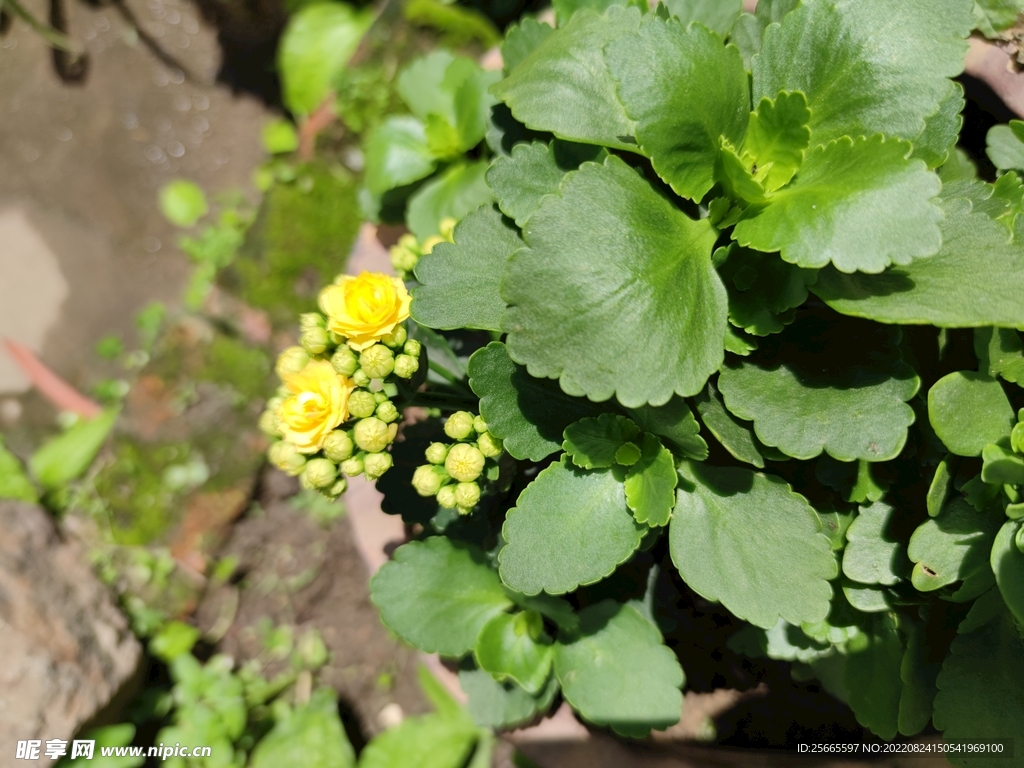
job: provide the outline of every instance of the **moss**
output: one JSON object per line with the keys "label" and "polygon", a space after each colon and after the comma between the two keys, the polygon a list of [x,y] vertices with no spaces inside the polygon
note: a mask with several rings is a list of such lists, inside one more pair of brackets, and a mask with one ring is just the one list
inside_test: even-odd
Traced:
{"label": "moss", "polygon": [[199,375],[200,379],[230,386],[234,389],[246,400],[266,396],[274,386],[267,380],[271,370],[270,361],[266,352],[262,349],[251,347],[236,339],[218,334],[204,352],[204,362],[202,370]]}

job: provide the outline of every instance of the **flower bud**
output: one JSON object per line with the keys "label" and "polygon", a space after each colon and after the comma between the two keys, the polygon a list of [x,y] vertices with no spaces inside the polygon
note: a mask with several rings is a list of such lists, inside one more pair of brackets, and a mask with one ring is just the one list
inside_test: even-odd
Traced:
{"label": "flower bud", "polygon": [[348,405],[348,411],[351,417],[358,418],[365,418],[373,415],[377,405],[373,393],[363,389],[357,389],[349,396]]}
{"label": "flower bud", "polygon": [[383,379],[392,373],[394,369],[394,356],[391,350],[383,344],[375,344],[362,352],[359,356],[359,364],[363,371],[371,378]]}
{"label": "flower bud", "polygon": [[293,346],[284,350],[278,357],[275,368],[277,375],[282,379],[287,375],[301,372],[310,360],[309,354],[306,350],[299,346]]}
{"label": "flower bud", "polygon": [[490,458],[495,458],[501,455],[503,451],[503,441],[495,437],[490,432],[484,431],[479,436],[477,440],[477,446],[484,456]]}
{"label": "flower bud", "polygon": [[306,463],[306,458],[299,452],[293,443],[286,441],[281,441],[271,445],[267,456],[274,466],[290,475],[295,476],[301,473]]}
{"label": "flower bud", "polygon": [[375,401],[378,406],[389,399],[387,395],[382,391],[377,391],[373,393]]}
{"label": "flower bud", "polygon": [[442,486],[450,479],[447,473],[442,467],[434,465],[421,465],[415,470],[412,480],[412,485],[419,495],[427,497],[436,495]]}
{"label": "flower bud", "polygon": [[363,473],[364,469],[364,461],[363,454],[358,454],[340,463],[340,468],[343,474],[349,477],[357,476]]}
{"label": "flower bud", "polygon": [[396,245],[390,249],[390,255],[392,264],[396,271],[401,272],[411,272],[415,267],[420,257],[420,247],[414,235],[406,234],[401,237]]}
{"label": "flower bud", "polygon": [[473,415],[465,411],[460,411],[454,413],[449,417],[444,426],[445,433],[450,437],[457,440],[467,438],[471,436],[473,432]]}
{"label": "flower bud", "polygon": [[1011,443],[1011,447],[1013,451],[1020,454],[1024,454],[1024,421],[1015,425],[1012,430],[1010,439]]}
{"label": "flower bud", "polygon": [[301,343],[303,347],[309,354],[314,355],[321,354],[326,351],[329,343],[329,337],[326,329],[319,327],[314,326],[302,329],[301,339]]}
{"label": "flower bud", "polygon": [[430,254],[435,246],[440,243],[445,242],[444,238],[438,235],[434,235],[425,239],[421,245],[421,250],[424,255]]}
{"label": "flower bud", "polygon": [[479,485],[475,482],[460,482],[455,486],[456,492],[456,502],[459,507],[472,509],[479,502],[481,495],[481,490]]}
{"label": "flower bud", "polygon": [[429,463],[439,465],[444,463],[449,450],[449,445],[440,442],[436,442],[429,445],[425,452],[426,458]]}
{"label": "flower bud", "polygon": [[364,472],[367,478],[372,480],[378,478],[386,472],[393,464],[392,454],[385,452],[367,454],[364,460]]}
{"label": "flower bud", "polygon": [[383,403],[379,404],[376,410],[376,416],[383,421],[390,424],[398,419],[400,414],[396,406],[390,400],[385,400]]}
{"label": "flower bud", "polygon": [[336,498],[347,490],[347,480],[343,477],[341,477],[328,489],[323,492],[331,498]]}
{"label": "flower bud", "polygon": [[464,507],[460,505],[456,506],[457,511],[460,516],[464,516],[468,515],[472,513],[474,508],[472,507]]}
{"label": "flower bud", "polygon": [[445,469],[452,478],[460,482],[470,482],[476,480],[483,471],[485,464],[485,457],[477,447],[467,443],[460,443],[451,447],[445,460]]}
{"label": "flower bud", "polygon": [[437,503],[442,507],[449,509],[455,508],[457,506],[455,485],[445,485],[439,489],[436,495]]}
{"label": "flower bud", "polygon": [[419,364],[418,359],[406,354],[401,354],[396,357],[394,367],[394,374],[399,377],[405,379],[411,379],[419,369]]}
{"label": "flower bud", "polygon": [[323,458],[315,458],[307,461],[301,477],[301,482],[304,487],[311,489],[320,489],[328,487],[334,484],[337,478],[337,468],[333,461]]}
{"label": "flower bud", "polygon": [[408,334],[404,325],[398,325],[391,334],[384,336],[381,340],[387,347],[396,348],[401,346],[406,342]]}
{"label": "flower bud", "polygon": [[308,328],[312,328],[317,327],[326,329],[326,320],[324,316],[317,312],[313,312],[309,313],[304,313],[300,315],[300,329],[305,330]]}
{"label": "flower bud", "polygon": [[473,427],[478,434],[482,434],[488,431],[488,427],[486,423],[481,416],[478,415],[474,417]]}
{"label": "flower bud", "polygon": [[358,359],[356,355],[348,345],[339,346],[331,358],[331,363],[335,370],[341,375],[350,377],[354,374],[358,367]]}
{"label": "flower bud", "polygon": [[441,219],[439,223],[439,232],[441,237],[448,242],[454,242],[453,235],[454,229],[458,222],[456,218],[448,216]]}
{"label": "flower bud", "polygon": [[354,444],[350,436],[345,432],[341,430],[334,430],[325,439],[322,449],[327,458],[334,462],[341,462],[351,457],[354,450]]}
{"label": "flower bud", "polygon": [[411,339],[406,341],[403,347],[403,352],[412,357],[418,359],[421,353],[422,347],[421,343],[415,339]]}
{"label": "flower bud", "polygon": [[394,422],[388,425],[388,440],[389,444],[394,442],[396,438],[399,425]]}
{"label": "flower bud", "polygon": [[352,377],[352,381],[359,387],[368,387],[372,378],[362,369],[357,369]]}
{"label": "flower bud", "polygon": [[374,417],[367,417],[357,422],[354,429],[354,441],[361,450],[373,453],[384,450],[390,442],[388,424]]}
{"label": "flower bud", "polygon": [[270,437],[281,437],[280,427],[280,421],[277,413],[277,409],[268,407],[261,415],[258,422],[258,426],[263,433]]}

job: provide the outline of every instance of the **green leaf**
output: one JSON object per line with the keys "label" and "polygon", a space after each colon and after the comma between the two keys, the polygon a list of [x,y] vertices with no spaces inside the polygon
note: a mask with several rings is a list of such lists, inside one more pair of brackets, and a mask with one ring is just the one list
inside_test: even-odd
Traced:
{"label": "green leaf", "polygon": [[460,670],[458,677],[461,687],[468,697],[467,708],[478,726],[485,728],[510,729],[526,724],[549,709],[560,686],[556,678],[552,674],[540,696],[533,697],[520,687],[510,682],[498,683],[486,670]]}
{"label": "green leaf", "polygon": [[425,122],[430,115],[435,115],[454,128],[456,120],[455,111],[455,96],[460,86],[480,68],[476,63],[467,57],[457,56],[444,49],[434,51],[410,62],[397,77],[396,84],[397,93],[416,117]]}
{"label": "green leaf", "polygon": [[946,505],[939,515],[924,522],[916,529],[910,539],[907,552],[909,557],[915,564],[911,577],[914,587],[921,592],[933,591],[962,580],[987,572],[992,544],[1002,520],[989,512],[979,512],[960,497]]}
{"label": "green leaf", "polygon": [[566,457],[539,473],[520,495],[515,506],[507,514],[502,530],[506,545],[499,553],[499,570],[502,581],[509,587],[528,596],[543,591],[552,594],[562,594],[607,577],[637,549],[647,528],[637,523],[627,508],[623,486],[610,469],[589,471],[573,468]]}
{"label": "green leaf", "polygon": [[746,132],[750,109],[747,78],[739,52],[735,48],[723,46],[719,35],[698,24],[687,28],[676,20],[647,14],[636,32],[620,35],[608,44],[605,56],[626,113],[636,124],[636,138],[643,153],[649,157],[656,172],[681,196],[695,200],[701,200],[715,183],[715,168],[720,152],[721,137],[738,146]]}
{"label": "green leaf", "polygon": [[628,3],[624,0],[554,0],[552,4],[554,9],[558,26],[564,26],[568,20],[580,10],[587,9],[600,13],[615,5],[636,5],[640,7],[638,3]]}
{"label": "green leaf", "polygon": [[981,476],[983,482],[996,485],[1013,485],[1024,484],[1024,459],[1008,448],[998,444],[990,444],[984,448],[982,453],[983,465]]}
{"label": "green leaf", "polygon": [[952,454],[947,454],[937,467],[929,488],[926,498],[927,513],[931,517],[936,517],[944,505],[953,482],[953,469],[951,465],[954,460]]}
{"label": "green leaf", "polygon": [[470,721],[432,714],[407,719],[397,726],[385,731],[370,741],[360,755],[359,768],[449,768],[464,766],[478,740],[478,728]]}
{"label": "green leaf", "polygon": [[167,183],[162,186],[159,193],[159,203],[160,209],[165,218],[173,224],[180,227],[190,227],[207,214],[209,209],[205,195],[200,187],[191,181],[179,179]]}
{"label": "green leaf", "polygon": [[179,621],[175,620],[165,624],[149,642],[149,650],[151,654],[168,663],[180,656],[191,651],[195,644],[200,638],[202,633],[197,628]]}
{"label": "green leaf", "polygon": [[938,253],[942,243],[939,225],[943,213],[931,200],[939,194],[941,183],[922,161],[907,159],[912,147],[907,143],[879,136],[852,138],[844,137],[808,152],[796,180],[774,194],[765,205],[748,208],[732,233],[739,244],[768,252],[779,251],[785,261],[813,269],[832,263],[840,272],[883,272],[890,264],[907,265],[913,259]]}
{"label": "green leaf", "polygon": [[1001,377],[1013,383],[1024,383],[1024,348],[1019,335],[1013,328],[980,328],[974,330],[974,345],[975,353],[979,360],[979,368],[982,373],[987,373],[991,378]]}
{"label": "green leaf", "polygon": [[523,366],[516,365],[509,357],[504,343],[494,342],[474,353],[469,362],[470,387],[480,399],[480,413],[493,435],[503,440],[504,447],[515,459],[540,461],[561,448],[565,427],[579,419],[597,414],[600,410],[594,403],[566,395],[553,380],[532,378]]}
{"label": "green leaf", "polygon": [[1016,544],[1015,541],[1022,524],[1018,519],[1005,522],[999,530],[994,540],[990,555],[990,564],[995,576],[996,583],[1004,601],[1016,620],[1024,623],[1024,554]]}
{"label": "green leaf", "polygon": [[901,620],[900,627],[907,636],[906,645],[900,668],[900,675],[903,685],[899,708],[899,732],[904,735],[915,735],[925,728],[931,721],[935,696],[937,692],[936,681],[950,641],[957,634],[955,621],[950,627],[949,606],[953,604],[939,602],[920,608],[923,622]]}
{"label": "green leaf", "polygon": [[454,243],[443,242],[438,244],[416,264],[415,275],[421,285],[414,289],[411,313],[415,321],[431,328],[448,330],[461,328],[500,330],[500,324],[505,305],[499,294],[499,284],[507,259],[523,245],[517,231],[506,225],[500,213],[492,207],[481,207],[464,218],[454,229]]}
{"label": "green leaf", "polygon": [[678,19],[684,27],[695,21],[724,37],[729,33],[742,11],[743,5],[742,0],[667,0],[666,4],[670,13]]}
{"label": "green leaf", "polygon": [[[913,142],[924,130],[927,118],[936,113],[949,88],[947,79],[961,73],[967,48],[966,38],[972,27],[971,0],[950,0],[937,6],[932,0],[903,0],[895,12],[890,0],[805,0],[776,26],[766,28],[760,53],[752,59],[754,98],[771,97],[784,90],[804,92],[811,110],[812,141],[815,146],[846,136],[868,136],[879,133]],[[914,56],[893,55],[894,51],[912,51]]]}
{"label": "green leaf", "polygon": [[555,671],[562,686],[565,699],[588,721],[600,726],[608,726],[621,735],[636,738],[646,737],[652,729],[664,729],[678,722],[682,706],[681,688],[685,678],[675,654],[664,645],[657,629],[632,606],[606,600],[580,611],[580,631],[575,635],[560,641],[556,650]]}
{"label": "green leaf", "polygon": [[868,728],[882,739],[893,739],[897,733],[902,685],[900,670],[903,657],[903,648],[893,619],[888,613],[874,617],[869,630],[849,646],[843,683],[849,692],[849,704],[860,724]]}
{"label": "green leaf", "polygon": [[633,151],[637,149],[633,139],[635,126],[627,116],[616,94],[615,84],[606,66],[602,52],[604,45],[639,26],[641,15],[639,9],[611,6],[602,16],[588,8],[574,14],[567,24],[549,35],[494,88],[494,93],[508,105],[516,119],[531,129],[550,132],[563,139]]}
{"label": "green leaf", "polygon": [[766,629],[774,626],[780,617],[793,624],[822,621],[828,614],[832,591],[828,581],[837,575],[837,567],[828,539],[820,533],[819,519],[806,500],[781,479],[738,468],[720,468],[690,463],[680,470],[686,482],[679,489],[676,507],[670,527],[670,550],[672,559],[687,585],[708,600],[718,601],[739,618]]}
{"label": "green leaf", "polygon": [[697,395],[695,399],[696,408],[704,424],[724,448],[736,459],[763,469],[765,458],[772,459],[777,457],[768,453],[776,451],[763,445],[756,437],[748,422],[742,423],[726,409],[716,388],[709,382],[704,392]]}
{"label": "green leaf", "polygon": [[286,719],[277,721],[272,730],[259,741],[251,753],[251,768],[352,768],[356,764],[355,754],[339,718],[336,697],[331,689],[320,689],[313,694],[308,703],[298,708]]}
{"label": "green leaf", "polygon": [[508,28],[501,46],[502,59],[506,75],[514,69],[538,46],[554,31],[550,25],[527,16]]}
{"label": "green leaf", "polygon": [[938,437],[952,453],[962,456],[980,456],[985,446],[1008,436],[1016,420],[1013,410],[1001,386],[997,381],[982,374],[969,371],[958,371],[946,375],[934,384],[928,392],[928,410],[930,422]]}
{"label": "green leaf", "polygon": [[487,161],[481,160],[454,164],[437,177],[427,182],[410,198],[406,218],[411,231],[420,241],[439,233],[439,226],[442,219],[449,217],[459,220],[478,208],[492,202],[492,195],[484,177],[488,166]]}
{"label": "green leaf", "polygon": [[68,430],[43,444],[29,460],[29,468],[33,476],[47,489],[52,489],[76,479],[88,470],[98,452],[106,441],[118,417],[119,409],[109,409],[93,419],[82,419]]}
{"label": "green leaf", "polygon": [[664,526],[668,524],[675,502],[675,490],[677,483],[677,474],[673,456],[654,435],[644,434],[641,446],[642,451],[640,460],[629,468],[626,475],[625,486],[626,502],[638,522],[654,527]]}
{"label": "green leaf", "polygon": [[807,299],[808,288],[816,279],[816,271],[795,266],[787,263],[774,254],[766,254],[730,245],[727,260],[719,269],[719,273],[728,290],[729,304],[729,319],[732,324],[757,337],[781,332],[793,319],[795,313],[789,311],[801,305]]}
{"label": "green leaf", "polygon": [[288,17],[288,21],[278,46],[277,67],[282,79],[283,101],[290,111],[298,115],[309,115],[328,97],[335,80],[345,67],[374,18],[374,11],[369,8],[359,10],[342,1],[307,5]]}
{"label": "green leaf", "polygon": [[781,92],[775,99],[763,98],[751,116],[743,146],[743,153],[752,157],[756,163],[757,170],[753,175],[754,179],[761,183],[767,192],[773,192],[789,182],[803,163],[804,150],[809,146],[810,132],[807,126],[811,116],[804,94]]}
{"label": "green leaf", "polygon": [[866,584],[896,585],[906,576],[907,562],[904,545],[892,531],[893,522],[897,512],[895,508],[887,504],[877,502],[866,506],[861,506],[857,516],[846,531],[847,545],[844,552],[842,564],[843,573],[852,580]]}
{"label": "green leaf", "polygon": [[912,157],[919,158],[925,161],[929,168],[937,168],[945,163],[959,136],[963,123],[962,111],[965,105],[963,85],[950,81],[947,96],[941,101],[937,112],[927,117],[924,131],[914,142]]}
{"label": "green leaf", "polygon": [[261,134],[264,149],[271,154],[288,154],[297,150],[299,145],[298,135],[292,122],[283,118],[278,118],[264,124]]}
{"label": "green leaf", "polygon": [[544,631],[540,614],[533,611],[524,611],[514,614],[500,614],[485,625],[478,638],[474,653],[477,664],[502,683],[508,680],[516,683],[531,695],[540,695],[550,675],[554,656],[554,647]]}
{"label": "green leaf", "polygon": [[[502,296],[510,306],[503,321],[510,356],[538,377],[558,377],[565,392],[601,402],[615,395],[624,406],[662,405],[675,393],[686,396],[697,393],[723,360],[722,342],[726,325],[726,293],[709,257],[716,235],[709,222],[689,219],[617,157],[608,157],[603,165],[588,163],[565,178],[558,196],[546,196],[523,232],[528,247],[510,257],[502,285]],[[599,253],[614,254],[614,258],[594,259]]]}
{"label": "green leaf", "polygon": [[125,747],[131,745],[135,736],[136,728],[130,722],[102,727],[88,731],[80,738],[95,741],[93,758],[79,757],[66,762],[62,760],[59,764],[62,768],[140,768],[145,762],[146,758],[142,756],[138,757],[120,756],[114,755],[106,756],[102,754],[102,747]]}
{"label": "green leaf", "polygon": [[891,269],[880,275],[844,275],[831,268],[822,269],[812,290],[838,312],[886,323],[935,325],[941,327],[1024,326],[1024,304],[1019,300],[1024,293],[1024,263],[1020,244],[1009,242],[1005,228],[982,212],[972,212],[969,201],[956,199],[943,202],[944,220],[942,224],[943,245],[939,253],[928,258],[915,260],[908,266]]}
{"label": "green leaf", "polygon": [[997,37],[998,32],[1013,26],[1024,9],[1024,2],[1020,0],[974,0],[974,16],[978,29],[987,37],[992,38]]}
{"label": "green leaf", "polygon": [[607,153],[602,149],[593,146],[555,140],[549,144],[538,142],[515,145],[509,155],[499,156],[487,172],[486,178],[502,211],[516,222],[518,226],[523,227],[531,214],[538,208],[542,197],[547,194],[557,194],[561,182],[567,172],[577,169],[581,163],[588,161],[602,162]]}
{"label": "green leaf", "polygon": [[497,573],[488,565],[484,556],[476,547],[442,537],[430,537],[423,541],[410,542],[396,549],[392,560],[385,564],[371,580],[371,599],[380,610],[383,623],[408,642],[425,652],[458,657],[473,649],[484,624],[513,605],[505,593]]}
{"label": "green leaf", "polygon": [[378,195],[391,189],[409,184],[430,175],[436,167],[435,159],[428,145],[425,125],[413,116],[390,116],[367,138],[365,184],[371,193]]}
{"label": "green leaf", "polygon": [[756,4],[755,13],[742,13],[735,23],[730,35],[729,42],[737,46],[743,57],[745,67],[749,70],[752,58],[761,50],[764,30],[770,23],[781,22],[785,15],[799,5],[800,0],[762,0]]}
{"label": "green leaf", "polygon": [[694,460],[702,461],[708,457],[708,445],[699,434],[700,427],[684,400],[675,396],[666,405],[656,407],[647,405],[629,411],[630,418],[644,431],[652,433],[664,438],[680,450],[683,455]]}
{"label": "green leaf", "polygon": [[14,499],[34,503],[38,501],[38,495],[34,486],[25,472],[19,459],[12,453],[4,447],[2,437],[0,437],[0,499]]}
{"label": "green leaf", "polygon": [[1024,121],[1012,120],[1006,125],[997,125],[990,128],[986,138],[986,153],[993,164],[1000,170],[1012,169],[1019,170],[1024,170],[1024,138],[1017,134],[1024,132]]}
{"label": "green leaf", "polygon": [[[938,693],[935,699],[934,726],[943,731],[946,742],[961,740],[976,742],[1012,739],[1019,744],[1024,737],[1024,721],[1021,717],[1022,706],[1021,693],[1024,689],[1024,644],[1011,616],[1004,606],[1000,605],[997,616],[972,631],[960,635],[954,640],[937,680]],[[1006,757],[947,755],[954,765],[975,768],[997,768],[1006,764]]]}
{"label": "green leaf", "polygon": [[616,452],[626,443],[635,439],[640,431],[636,424],[628,418],[609,413],[604,413],[596,417],[582,419],[566,427],[562,447],[571,458],[573,464],[584,469],[605,468],[613,466],[615,462]]}

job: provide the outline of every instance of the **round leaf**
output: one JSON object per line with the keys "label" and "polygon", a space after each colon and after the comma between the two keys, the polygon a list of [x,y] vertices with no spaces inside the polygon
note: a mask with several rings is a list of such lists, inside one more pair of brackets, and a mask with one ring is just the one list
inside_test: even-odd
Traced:
{"label": "round leaf", "polygon": [[461,687],[468,697],[467,708],[474,721],[481,727],[505,729],[521,726],[549,709],[559,688],[558,679],[551,675],[544,689],[537,697],[532,696],[519,686],[509,682],[499,684],[486,670],[460,670],[458,677]]}
{"label": "round leaf", "polygon": [[1018,622],[1024,622],[1024,555],[1016,545],[1015,538],[1022,525],[1021,521],[1006,521],[996,535],[990,554],[990,562],[1000,592],[1007,606]]}
{"label": "round leaf", "polygon": [[563,448],[577,467],[588,469],[612,467],[616,462],[616,454],[623,445],[636,437],[640,431],[634,422],[625,417],[605,412],[598,417],[581,419],[565,428]]}
{"label": "round leaf", "polygon": [[485,160],[454,164],[437,177],[424,184],[409,200],[407,222],[412,233],[420,240],[438,234],[441,220],[450,216],[458,221],[481,206],[492,202],[492,197],[484,177],[488,164]]}
{"label": "round leaf", "polygon": [[513,615],[505,613],[495,617],[485,625],[478,638],[474,653],[478,665],[500,681],[512,680],[533,696],[540,694],[550,674],[554,651],[550,639],[544,635],[540,615],[531,611],[524,611]]}
{"label": "round leaf", "polygon": [[193,182],[179,179],[169,182],[162,187],[159,194],[159,203],[162,214],[173,224],[182,227],[190,227],[208,213],[208,207],[206,198],[201,188]]}
{"label": "round leaf", "polygon": [[861,508],[846,532],[847,545],[844,551],[842,566],[844,575],[855,581],[866,584],[896,585],[906,575],[906,559],[903,543],[896,538],[889,529],[897,510],[887,504],[876,503]]}
{"label": "round leaf", "polygon": [[934,384],[928,394],[929,420],[937,435],[952,453],[962,456],[980,456],[986,445],[1008,437],[1015,420],[1013,410],[999,382],[979,373],[968,371],[958,371],[945,376]]}
{"label": "round leaf", "polygon": [[989,557],[1000,519],[989,512],[979,512],[960,497],[946,505],[937,517],[929,519],[915,530],[909,541],[908,556],[915,564],[911,577],[914,587],[920,591],[932,591],[956,582],[981,574],[989,568]]}
{"label": "round leaf", "polygon": [[435,167],[435,160],[428,146],[425,128],[422,122],[411,116],[390,116],[368,137],[366,145],[366,165],[365,184],[371,193],[379,195],[391,189],[409,184],[430,175]]}

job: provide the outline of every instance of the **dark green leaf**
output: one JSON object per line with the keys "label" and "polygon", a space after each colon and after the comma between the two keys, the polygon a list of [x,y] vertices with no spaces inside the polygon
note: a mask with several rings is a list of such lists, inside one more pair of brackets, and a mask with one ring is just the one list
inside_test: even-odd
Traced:
{"label": "dark green leaf", "polygon": [[644,434],[641,446],[642,453],[639,461],[632,465],[626,473],[625,486],[626,502],[638,522],[654,527],[667,525],[675,503],[675,490],[677,483],[677,475],[673,456],[653,434]]}
{"label": "dark green leaf", "polygon": [[892,532],[893,521],[898,511],[888,504],[875,503],[860,507],[858,514],[846,532],[847,544],[843,555],[842,568],[845,575],[855,581],[866,584],[896,585],[906,576],[907,562],[904,545]]}
{"label": "dark green leaf", "polygon": [[902,684],[900,670],[903,657],[903,649],[893,618],[887,614],[875,616],[868,631],[848,646],[844,682],[849,694],[849,704],[859,722],[883,739],[892,739],[897,733]]}
{"label": "dark green leaf", "polygon": [[928,409],[930,422],[936,434],[952,453],[962,456],[979,456],[987,445],[1009,436],[1012,427],[1016,420],[1011,406],[998,382],[982,374],[969,371],[958,371],[947,375],[934,384],[928,392]]}
{"label": "dark green leaf", "polygon": [[524,611],[514,614],[500,614],[485,625],[478,638],[474,653],[477,664],[500,682],[511,681],[518,684],[531,695],[540,695],[550,675],[554,654],[554,648],[549,637],[544,632],[540,614],[533,611]]}
{"label": "dark green leaf", "polygon": [[982,453],[983,465],[981,476],[983,482],[996,485],[1013,485],[1024,484],[1024,458],[1000,444],[990,444],[984,448]]}
{"label": "dark green leaf", "polygon": [[990,565],[995,575],[995,579],[1003,599],[1010,611],[1018,622],[1024,622],[1024,555],[1015,541],[1022,524],[1020,520],[1012,520],[1004,523],[996,535],[990,554]]}
{"label": "dark green leaf", "polygon": [[948,454],[937,467],[929,488],[926,499],[927,510],[930,517],[936,517],[943,507],[948,496],[953,480],[953,469],[951,465],[954,460],[952,455]]}
{"label": "dark green leaf", "polygon": [[331,689],[320,689],[313,694],[308,703],[298,708],[286,719],[277,721],[272,730],[263,737],[252,751],[250,768],[352,768],[356,762],[355,754],[339,718],[336,697]]}
{"label": "dark green leaf", "polygon": [[1024,346],[1016,330],[1009,328],[979,328],[974,330],[974,345],[975,353],[979,360],[979,370],[993,378],[999,377],[1014,383],[1024,383]]}
{"label": "dark green leaf", "polygon": [[955,82],[949,82],[947,96],[941,101],[937,112],[927,117],[924,132],[913,142],[914,146],[912,157],[919,158],[925,161],[929,168],[937,168],[945,163],[959,136],[963,121],[961,113],[965,104],[963,86]]}
{"label": "dark green leaf", "polygon": [[366,145],[366,163],[365,184],[371,193],[378,195],[391,189],[409,184],[430,175],[435,167],[435,159],[427,143],[426,129],[422,122],[411,116],[390,116],[368,137]]}
{"label": "dark green leaf", "polygon": [[407,222],[411,231],[420,240],[438,234],[441,220],[450,217],[460,220],[472,211],[492,201],[490,190],[485,181],[485,175],[488,163],[482,160],[454,164],[438,177],[423,185],[409,200]]}
{"label": "dark green leaf", "polygon": [[680,397],[674,397],[663,406],[654,406],[646,405],[629,411],[630,416],[642,430],[658,435],[677,447],[686,457],[700,461],[706,459],[708,454],[708,445],[699,434],[700,427],[686,403]]}
{"label": "dark green leaf", "polygon": [[748,422],[742,423],[726,409],[719,394],[710,381],[704,392],[697,395],[695,399],[696,408],[704,424],[712,434],[733,457],[759,468],[764,468],[764,458],[777,458],[765,451],[776,453],[775,449],[769,449],[758,440]]}
{"label": "dark green leaf", "polygon": [[910,539],[907,554],[915,564],[911,577],[914,587],[923,592],[932,591],[979,574],[983,576],[989,571],[989,556],[996,533],[1002,521],[992,512],[979,512],[960,497],[947,504],[939,515],[918,526]]}
{"label": "dark green leaf", "polygon": [[64,433],[44,443],[29,460],[29,468],[32,474],[45,488],[52,489],[76,479],[86,472],[113,428],[119,413],[119,409],[111,409],[92,419],[82,419]]}
{"label": "dark green leaf", "polygon": [[608,413],[604,413],[597,417],[583,419],[566,427],[562,447],[571,458],[574,465],[585,469],[604,468],[611,467],[615,462],[616,452],[626,443],[635,439],[640,431],[636,424],[628,418]]}
{"label": "dark green leaf", "polygon": [[814,283],[817,272],[787,263],[774,254],[766,254],[732,245],[726,261],[719,269],[719,273],[728,290],[730,323],[756,336],[763,336],[780,332],[793,318],[792,309],[801,306],[808,296],[808,286]]}
{"label": "dark green leaf", "polygon": [[683,26],[687,26],[692,22],[696,21],[724,37],[729,33],[741,13],[743,5],[742,0],[667,0],[666,4],[670,13],[678,18]]}

